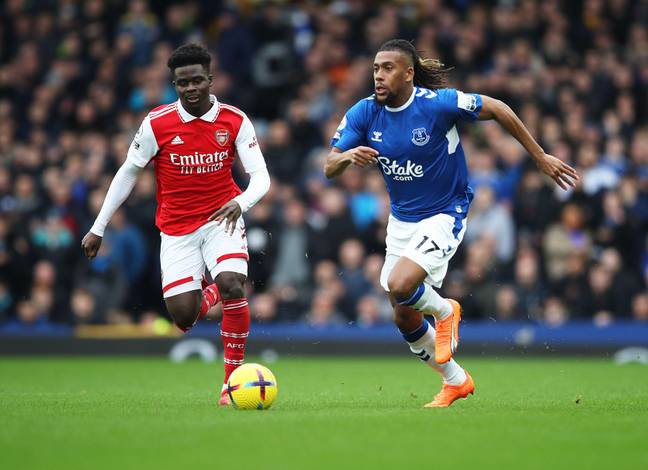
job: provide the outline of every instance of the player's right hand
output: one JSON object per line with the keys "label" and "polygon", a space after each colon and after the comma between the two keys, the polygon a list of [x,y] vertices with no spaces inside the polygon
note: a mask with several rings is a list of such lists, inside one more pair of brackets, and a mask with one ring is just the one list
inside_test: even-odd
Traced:
{"label": "player's right hand", "polygon": [[357,166],[361,167],[365,167],[369,165],[377,164],[378,151],[372,148],[364,146],[359,146],[354,148],[347,151],[350,162]]}
{"label": "player's right hand", "polygon": [[102,243],[102,237],[99,236],[89,231],[84,237],[81,243],[82,248],[85,255],[89,260],[95,257]]}

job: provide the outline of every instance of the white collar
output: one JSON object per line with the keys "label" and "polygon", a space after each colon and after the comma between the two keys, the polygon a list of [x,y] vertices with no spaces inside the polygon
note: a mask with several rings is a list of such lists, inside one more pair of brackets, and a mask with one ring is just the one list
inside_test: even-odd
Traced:
{"label": "white collar", "polygon": [[385,109],[390,112],[397,112],[401,111],[405,109],[413,102],[415,95],[416,91],[416,87],[414,87],[411,95],[407,101],[402,105],[396,108],[385,106]]}
{"label": "white collar", "polygon": [[[212,106],[206,113],[198,118],[202,120],[209,122],[213,122],[218,114],[219,110],[219,103],[215,96],[210,94],[209,98]],[[184,109],[180,100],[178,98],[177,105],[178,112],[183,122],[190,122],[199,117],[197,117],[191,114]]]}

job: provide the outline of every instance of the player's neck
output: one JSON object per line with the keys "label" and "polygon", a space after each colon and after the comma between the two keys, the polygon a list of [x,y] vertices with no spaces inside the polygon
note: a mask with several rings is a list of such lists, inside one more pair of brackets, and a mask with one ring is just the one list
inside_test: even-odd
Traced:
{"label": "player's neck", "polygon": [[183,102],[183,106],[188,113],[195,117],[200,117],[207,113],[211,108],[212,104],[209,98],[199,103],[194,106],[189,106]]}
{"label": "player's neck", "polygon": [[391,108],[398,108],[404,105],[408,101],[411,96],[413,92],[413,85],[410,85],[400,93],[394,97],[395,98],[389,103],[385,104]]}

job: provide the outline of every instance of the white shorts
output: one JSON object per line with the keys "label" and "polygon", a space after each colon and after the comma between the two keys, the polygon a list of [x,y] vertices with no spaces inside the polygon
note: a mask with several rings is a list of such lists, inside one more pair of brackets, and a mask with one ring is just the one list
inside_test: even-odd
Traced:
{"label": "white shorts", "polygon": [[441,287],[444,278],[447,272],[449,261],[455,253],[464,236],[466,228],[466,220],[458,218],[445,214],[438,214],[418,222],[407,222],[401,221],[390,215],[387,227],[385,262],[381,272],[380,283],[385,290],[389,291],[387,282],[390,274],[399,259],[404,256],[421,266],[428,274],[425,282],[437,288]]}
{"label": "white shorts", "polygon": [[237,222],[233,235],[225,232],[225,221],[220,225],[215,222],[209,222],[188,235],[174,236],[161,233],[160,264],[161,262],[163,298],[168,298],[188,291],[201,289],[201,280],[206,266],[214,279],[220,272],[235,272],[247,276],[247,265],[248,255],[244,221],[242,216]]}

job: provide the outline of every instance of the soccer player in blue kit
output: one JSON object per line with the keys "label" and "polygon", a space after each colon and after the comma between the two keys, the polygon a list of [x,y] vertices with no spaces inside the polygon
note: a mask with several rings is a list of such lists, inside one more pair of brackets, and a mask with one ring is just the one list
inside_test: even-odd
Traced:
{"label": "soccer player in blue kit", "polygon": [[[463,238],[466,228],[466,216],[474,193],[467,183],[467,165],[457,129],[458,122],[494,119],[522,144],[541,171],[550,177],[563,189],[574,185],[579,176],[574,169],[555,157],[545,153],[510,107],[498,100],[483,95],[466,93],[445,87],[447,71],[435,60],[422,58],[410,42],[394,38],[381,46],[373,62],[374,94],[351,107],[342,120],[331,143],[332,147],[323,170],[329,179],[341,175],[350,164],[362,167],[377,164],[383,174],[390,197],[391,211],[387,228],[385,261],[381,275],[381,285],[387,292],[394,308],[394,321],[414,354],[440,373],[443,379],[443,388],[426,407],[446,407],[474,392],[474,382],[468,373],[453,359],[459,340],[460,305],[456,300],[441,297],[434,289],[440,287],[447,272],[449,262]],[[434,329],[424,315],[434,316]]]}

